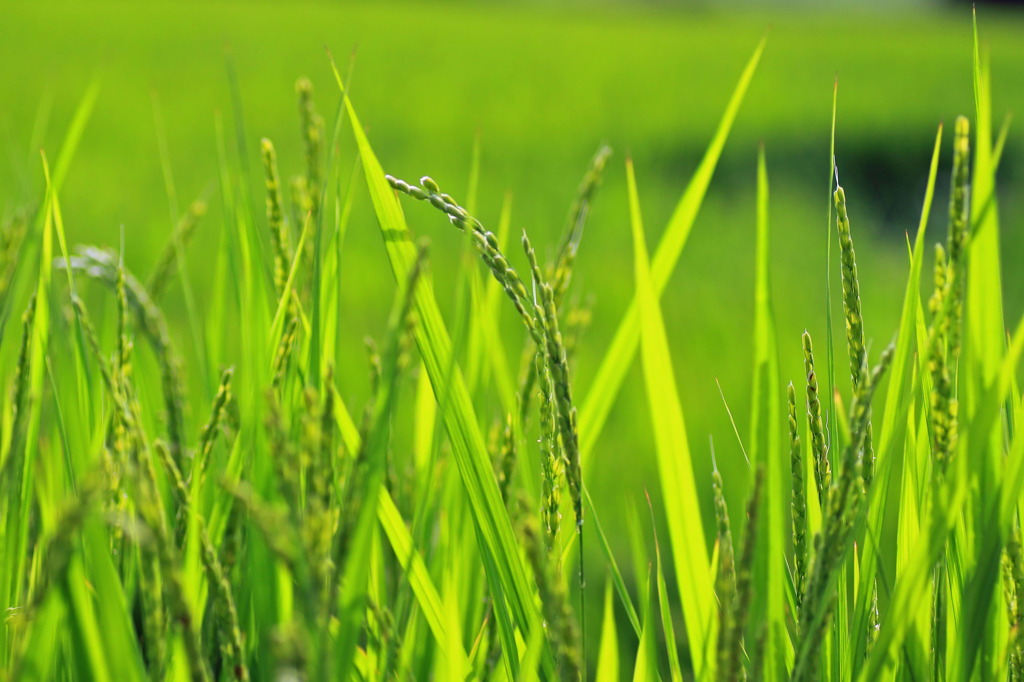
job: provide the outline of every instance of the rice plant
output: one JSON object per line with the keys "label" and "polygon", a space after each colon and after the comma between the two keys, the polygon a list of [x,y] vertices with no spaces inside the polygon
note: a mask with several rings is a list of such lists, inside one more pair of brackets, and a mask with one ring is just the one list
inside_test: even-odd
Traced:
{"label": "rice plant", "polygon": [[[203,316],[186,300],[187,321],[173,317],[165,302],[189,292],[186,256],[193,232],[212,222],[203,196],[172,222],[166,247],[147,273],[130,271],[123,246],[68,244],[60,204],[62,183],[97,94],[90,88],[75,114],[52,172],[44,154],[45,195],[14,213],[0,230],[0,342],[0,382],[7,397],[0,418],[0,633],[0,678],[12,680],[459,680],[1024,679],[1024,551],[1021,540],[1024,445],[1018,366],[1024,347],[1024,320],[1008,334],[1003,319],[996,175],[1007,131],[993,135],[989,72],[974,29],[975,117],[955,120],[946,245],[935,248],[934,282],[921,284],[939,158],[950,145],[938,127],[897,330],[877,329],[861,301],[855,246],[859,198],[837,184],[844,159],[829,155],[827,270],[839,267],[844,331],[833,330],[828,284],[826,339],[778,337],[771,285],[768,154],[761,147],[757,162],[750,430],[717,441],[744,451],[749,476],[698,478],[693,462],[715,455],[691,443],[684,414],[678,386],[660,299],[680,258],[765,45],[755,47],[705,153],[651,256],[633,160],[624,159],[633,253],[634,297],[585,394],[577,389],[575,363],[592,311],[568,294],[575,264],[586,252],[585,223],[617,158],[603,145],[585,169],[563,233],[553,245],[540,245],[531,227],[509,244],[510,204],[493,230],[476,216],[477,164],[465,201],[458,201],[427,174],[415,183],[385,173],[332,59],[341,104],[328,124],[305,77],[296,82],[300,131],[294,140],[259,141],[266,201],[249,202],[245,145],[233,152],[218,118],[222,220],[217,266]],[[663,509],[650,508],[654,554],[645,541],[648,525],[626,504],[638,585],[628,584],[600,519],[622,510],[596,508],[586,487],[591,470],[619,464],[601,446],[600,434],[634,360],[641,364]],[[354,194],[368,193],[396,286],[386,326],[361,360],[339,353],[340,256]],[[440,311],[431,266],[431,233],[459,229],[466,248],[459,282],[467,323],[449,327]],[[846,341],[851,390],[837,397],[833,389],[833,334]],[[370,387],[365,404],[347,404],[337,386],[343,372]],[[278,149],[303,161],[289,193],[278,169]],[[414,236],[402,202],[433,207]],[[746,508],[729,510],[725,489],[748,490]],[[516,336],[500,333],[501,307],[516,312]],[[803,353],[798,367],[780,365],[783,343]],[[603,611],[587,611],[588,594],[604,583]]]}

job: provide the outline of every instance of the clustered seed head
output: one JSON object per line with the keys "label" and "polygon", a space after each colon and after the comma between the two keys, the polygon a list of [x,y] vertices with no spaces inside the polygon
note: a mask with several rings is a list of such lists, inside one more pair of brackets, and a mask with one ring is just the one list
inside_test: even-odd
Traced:
{"label": "clustered seed head", "polygon": [[1007,566],[1008,575],[1004,576],[1004,588],[1007,594],[1009,621],[1011,628],[1009,647],[1011,651],[1010,657],[1011,679],[1016,680],[1024,679],[1024,608],[1024,548],[1022,546],[1019,522],[1013,522],[1004,552],[1004,561]]}
{"label": "clustered seed head", "polygon": [[[105,358],[82,301],[73,294],[72,304],[107,389],[128,432],[128,444],[121,467],[126,471],[135,495],[135,511],[147,532],[136,536],[143,554],[140,564],[140,592],[143,603],[143,633],[149,649],[147,653],[150,672],[154,677],[163,677],[168,627],[175,625],[180,630],[190,676],[195,681],[206,680],[210,677],[200,639],[192,618],[191,608],[182,580],[178,549],[166,523],[163,503],[150,450],[140,426],[139,408],[131,390],[128,376],[122,372],[112,372]],[[118,268],[114,273],[115,284],[120,277],[125,297],[137,307],[146,304],[129,300],[145,293],[132,276]],[[165,448],[157,447],[157,452],[172,473],[172,492],[179,495],[186,493],[177,464]],[[145,302],[152,306],[147,295]]]}
{"label": "clustered seed head", "polygon": [[792,526],[795,562],[795,573],[794,578],[796,597],[796,604],[798,611],[801,602],[806,574],[808,555],[806,537],[807,521],[806,516],[807,510],[805,492],[806,491],[803,474],[804,470],[799,433],[799,422],[797,416],[796,391],[791,381],[787,389],[789,412],[788,416],[792,481]]}
{"label": "clustered seed head", "polygon": [[[116,289],[119,269],[123,270],[124,292],[128,305],[134,311],[139,328],[152,346],[159,363],[162,390],[167,417],[167,430],[170,449],[179,467],[183,469],[183,459],[186,455],[184,445],[184,413],[186,407],[182,364],[174,349],[164,314],[153,301],[145,287],[123,266],[114,254],[107,250],[86,246],[81,249],[80,255],[71,258],[70,263],[73,270],[104,282]],[[62,258],[54,262],[55,267],[66,267]]]}
{"label": "clustered seed head", "polygon": [[[14,424],[12,428],[12,438],[18,438],[26,409],[28,387],[30,356],[36,308],[36,294],[32,293],[22,319],[23,328],[14,380],[13,413]],[[12,443],[11,454],[5,462],[4,467],[9,466],[21,449],[13,446],[17,443]],[[22,476],[16,475],[11,478],[20,482]],[[12,471],[17,471],[17,467],[13,467]]]}
{"label": "clustered seed head", "polygon": [[950,259],[953,263],[960,264],[968,237],[968,201],[969,189],[968,185],[969,167],[969,120],[963,116],[958,116],[955,123],[953,167],[949,216],[949,240]]}
{"label": "clustered seed head", "polygon": [[230,663],[235,671],[235,678],[239,680],[249,680],[249,673],[244,657],[244,651],[237,610],[234,600],[228,570],[222,563],[210,536],[205,518],[197,513],[193,506],[191,494],[164,443],[158,442],[153,446],[157,456],[171,480],[171,489],[179,506],[186,512],[195,514],[201,553],[201,559],[213,592],[215,615],[222,655],[225,661]]}
{"label": "clustered seed head", "polygon": [[276,293],[280,296],[284,290],[291,258],[287,227],[284,217],[281,196],[281,188],[277,165],[276,154],[273,144],[268,138],[262,138],[261,143],[261,154],[263,162],[267,195],[266,202],[266,207],[272,245],[274,252],[274,280]]}
{"label": "clustered seed head", "polygon": [[602,145],[594,155],[580,184],[574,202],[570,211],[568,224],[557,252],[557,256],[548,277],[554,291],[556,304],[561,304],[570,282],[579,244],[591,202],[602,182],[607,162],[613,151],[608,145]]}
{"label": "clustered seed head", "polygon": [[743,645],[754,589],[753,582],[755,554],[759,516],[765,476],[764,464],[760,464],[755,471],[753,486],[746,508],[747,523],[739,560],[737,567],[736,594],[733,603],[733,613],[730,619],[732,629],[728,636],[730,650],[729,657],[730,663],[722,679],[735,680],[746,679],[741,665]]}
{"label": "clustered seed head", "polygon": [[559,679],[577,681],[582,679],[582,660],[579,629],[569,602],[566,587],[560,573],[549,559],[549,555],[542,551],[536,519],[529,515],[523,522],[522,531],[527,554],[537,577],[537,584],[548,634],[557,659],[559,671]]}
{"label": "clustered seed head", "polygon": [[287,369],[298,334],[299,324],[299,318],[296,314],[288,317],[287,323],[274,355],[272,388],[278,389],[282,384],[287,376]]}
{"label": "clustered seed head", "polygon": [[208,470],[213,446],[219,424],[225,407],[230,399],[231,392],[230,388],[233,375],[233,368],[227,368],[222,374],[221,380],[211,410],[210,416],[201,433],[194,466],[198,466],[199,475],[204,477]]}
{"label": "clustered seed head", "polygon": [[27,221],[23,210],[18,210],[9,221],[0,226],[0,300],[5,300],[18,262],[18,255],[27,232]]}
{"label": "clustered seed head", "polygon": [[928,337],[928,368],[932,379],[931,406],[931,445],[939,479],[944,476],[958,443],[958,402],[955,394],[954,377],[959,356],[966,262],[966,244],[968,237],[968,222],[969,122],[962,116],[957,119],[955,129],[953,166],[949,215],[948,254],[941,244],[936,244],[935,287],[928,305],[933,318]]}
{"label": "clustered seed head", "polygon": [[[935,244],[934,288],[933,293],[929,300],[929,310],[933,316],[939,315],[941,311],[944,302],[948,278],[947,254],[945,249],[940,242]],[[942,320],[943,331],[948,324],[948,320]]]}
{"label": "clustered seed head", "polygon": [[727,507],[724,496],[722,479],[716,465],[713,465],[712,484],[719,555],[718,569],[715,590],[719,600],[719,636],[717,646],[717,668],[719,672],[719,679],[729,679],[730,671],[734,671],[730,638],[733,631],[734,605],[736,593],[736,568],[733,541]]}
{"label": "clustered seed head", "polygon": [[301,132],[306,154],[306,187],[314,218],[318,215],[320,207],[321,175],[321,159],[323,151],[323,120],[316,110],[313,94],[313,85],[308,78],[303,77],[296,82],[296,92],[298,97]]}
{"label": "clustered seed head", "polygon": [[807,410],[811,436],[811,445],[819,503],[823,510],[827,508],[828,491],[831,486],[831,471],[827,448],[825,441],[821,407],[817,379],[814,366],[813,348],[810,334],[805,330],[802,336],[802,340],[806,378]]}
{"label": "clustered seed head", "polygon": [[[539,289],[540,297],[534,296],[535,326],[543,331],[543,337],[538,344],[538,352],[544,356],[543,362],[550,375],[550,388],[555,403],[559,439],[568,485],[573,501],[575,518],[578,528],[582,526],[583,520],[582,495],[582,483],[575,411],[572,400],[565,348],[559,326],[553,291],[548,283],[543,281],[534,250],[524,230],[522,241],[533,274],[535,291]],[[543,385],[541,390],[547,390]]]}
{"label": "clustered seed head", "polygon": [[[845,192],[841,186],[836,189],[834,195],[841,252],[843,298],[852,384],[855,392],[862,380],[862,369],[867,363],[863,314],[861,306],[856,260],[846,202]],[[865,453],[864,463],[865,484],[869,484],[873,477],[874,455],[870,421],[863,445]]]}
{"label": "clustered seed head", "polygon": [[870,418],[870,400],[894,354],[894,345],[890,344],[881,354],[878,365],[870,371],[865,363],[860,372],[862,379],[854,393],[849,415],[850,441],[844,449],[839,465],[839,473],[828,495],[828,507],[824,515],[822,531],[815,539],[815,547],[810,574],[799,615],[800,640],[793,675],[794,680],[814,679],[820,643],[836,598],[835,590],[830,589],[832,578],[839,567],[859,510],[867,496],[863,484],[863,443]]}
{"label": "clustered seed head", "polygon": [[426,201],[447,215],[451,223],[461,230],[470,232],[474,246],[480,254],[481,258],[512,301],[535,342],[542,338],[542,330],[537,329],[534,322],[533,310],[527,291],[515,269],[510,265],[500,250],[495,235],[483,227],[482,223],[453,201],[449,195],[439,193],[437,183],[427,176],[421,179],[422,188],[407,183],[388,174],[386,178],[392,188],[416,199]]}
{"label": "clustered seed head", "polygon": [[513,426],[512,415],[508,414],[501,436],[499,480],[499,490],[506,507],[510,508],[509,494],[517,460],[517,452]]}

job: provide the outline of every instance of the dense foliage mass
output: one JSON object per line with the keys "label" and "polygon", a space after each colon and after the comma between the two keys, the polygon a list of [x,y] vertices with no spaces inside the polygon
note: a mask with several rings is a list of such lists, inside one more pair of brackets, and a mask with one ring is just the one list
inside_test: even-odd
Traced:
{"label": "dense foliage mass", "polygon": [[[947,239],[936,247],[930,298],[922,294],[926,233],[944,135],[936,140],[898,328],[890,345],[872,349],[865,325],[854,245],[856,196],[847,198],[830,157],[829,264],[839,268],[848,363],[833,357],[833,339],[776,339],[769,271],[768,176],[764,151],[759,156],[751,435],[739,443],[750,460],[750,497],[741,529],[730,518],[722,487],[747,482],[696,478],[659,299],[683,249],[764,45],[754,53],[653,257],[649,258],[633,164],[626,160],[636,294],[587,394],[577,395],[571,366],[589,320],[588,307],[567,294],[591,201],[613,156],[602,146],[586,169],[561,239],[543,263],[526,232],[513,236],[508,205],[494,233],[477,218],[474,191],[461,203],[426,176],[413,183],[384,173],[335,68],[343,103],[327,126],[307,79],[297,81],[304,173],[284,183],[271,140],[260,143],[266,212],[252,212],[244,172],[221,135],[220,192],[226,211],[213,287],[205,296],[203,321],[185,267],[190,237],[207,210],[199,199],[182,215],[161,257],[146,278],[127,270],[120,247],[68,246],[58,197],[96,91],[87,93],[52,169],[44,155],[45,197],[7,220],[0,235],[0,342],[6,401],[0,421],[0,602],[5,606],[0,671],[9,680],[264,679],[617,679],[631,669],[633,679],[1024,679],[1024,556],[1020,528],[1024,456],[1017,368],[1024,345],[1024,321],[1008,337],[1003,317],[995,178],[1007,132],[993,136],[987,66],[974,49],[975,116],[954,121]],[[631,591],[613,555],[586,485],[601,430],[636,355],[642,364],[668,533],[649,555],[634,515],[635,561],[647,583]],[[385,334],[367,342],[367,363],[338,353],[341,254],[354,193],[368,190],[397,286]],[[465,235],[459,315],[450,334],[434,295],[427,239],[414,240],[402,209],[411,201],[429,203],[442,227]],[[345,404],[335,384],[339,372],[368,372],[371,398],[360,408]],[[779,343],[802,346],[805,374],[782,388]],[[607,578],[603,614],[584,612],[583,586]],[[179,285],[188,328],[172,329],[165,308],[172,285]],[[702,489],[714,496],[716,538],[708,541],[698,499]],[[522,348],[509,347],[498,322],[503,309],[516,314]],[[338,141],[350,127],[357,157],[343,162]],[[584,565],[583,542],[598,542],[603,562]],[[835,376],[849,366],[852,394],[833,391]],[[585,648],[587,627],[601,630],[597,650]],[[197,361],[186,368],[179,344],[192,344]],[[189,401],[189,374],[208,400]],[[601,466],[629,466],[623,452]]]}

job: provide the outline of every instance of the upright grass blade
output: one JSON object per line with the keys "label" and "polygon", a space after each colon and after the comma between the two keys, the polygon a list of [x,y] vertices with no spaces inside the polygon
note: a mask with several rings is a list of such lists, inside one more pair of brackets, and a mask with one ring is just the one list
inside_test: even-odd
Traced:
{"label": "upright grass blade", "polygon": [[[967,456],[980,456],[980,451],[988,446],[988,434],[1010,389],[1014,373],[1024,352],[1024,317],[1013,334],[1008,351],[997,370],[997,379],[982,396],[977,415],[970,423],[967,441],[973,444],[957,458],[962,464],[951,468],[949,477],[936,491],[922,517],[931,520],[927,535],[922,534],[898,582],[874,647],[858,679],[874,680],[893,663],[892,656],[917,619],[916,605],[927,588],[927,580],[940,556],[959,516],[968,492]],[[955,649],[957,680],[969,675],[984,633],[984,610],[988,605],[982,597],[990,581],[983,570],[976,573],[982,585],[971,589],[975,600],[965,600],[968,610],[963,627],[974,627],[976,631],[964,637],[975,642],[966,641]],[[1020,498],[1022,481],[1020,460],[1024,453],[1024,444],[1017,438],[1011,447],[1010,470],[1012,475],[1003,478],[994,490],[992,506],[1000,511],[995,517],[987,516],[982,521],[990,527],[1011,513],[1012,501]],[[979,566],[987,568],[1004,541],[999,527],[992,527],[991,535],[979,543]]]}
{"label": "upright grass blade", "polygon": [[626,167],[635,260],[635,270],[644,374],[656,446],[657,463],[661,481],[674,563],[683,608],[685,628],[697,680],[714,679],[714,656],[717,626],[713,604],[713,585],[684,420],[663,320],[648,259],[632,161],[628,159]]}
{"label": "upright grass blade", "polygon": [[50,340],[50,311],[53,240],[53,184],[46,196],[38,279],[35,296],[35,310],[29,335],[28,366],[20,368],[28,377],[28,391],[26,404],[27,416],[24,422],[25,436],[13,443],[5,465],[5,476],[13,478],[14,484],[9,490],[8,507],[5,516],[7,531],[5,537],[6,571],[5,604],[20,604],[23,600],[24,583],[29,557],[29,523],[33,510],[33,483],[41,424],[42,395],[46,361]]}
{"label": "upright grass blade", "polygon": [[[999,580],[998,563],[1000,554],[1008,536],[1014,502],[1020,499],[1020,459],[1024,454],[1024,445],[1019,431],[1011,444],[1009,464],[1010,476],[1002,476],[994,489],[996,494],[986,494],[973,510],[976,526],[985,530],[973,544],[973,565],[964,585],[963,605],[963,618],[954,658],[959,663],[958,673],[965,680],[971,674],[978,654],[986,637],[992,636],[987,622],[991,613],[999,610],[991,608],[995,587]],[[1024,351],[1024,317],[1022,317],[1010,341],[1008,350],[998,366],[995,380],[987,386],[975,416],[970,421],[966,439],[967,447],[961,449],[959,459],[973,461],[984,456],[984,451],[992,446],[989,434],[1002,418],[1003,409]]]}
{"label": "upright grass blade", "polygon": [[54,167],[52,182],[55,192],[60,190],[66,177],[86,126],[90,118],[100,91],[100,82],[98,78],[92,80],[77,106]]}
{"label": "upright grass blade", "polygon": [[[464,665],[468,665],[468,658],[464,650],[447,651],[446,645],[449,639],[444,622],[443,600],[434,584],[423,558],[413,545],[413,539],[408,530],[393,499],[387,489],[381,489],[379,493],[378,518],[384,531],[403,570],[407,573],[409,581],[424,617],[444,655],[453,656]],[[353,454],[362,448],[361,436],[354,426],[340,397],[336,393],[333,400],[335,420],[339,427],[346,449]]]}
{"label": "upright grass blade", "polygon": [[[81,321],[76,314],[75,323],[75,364],[78,393],[78,407],[84,423],[90,423],[92,419],[89,391],[92,384],[90,376],[84,337]],[[42,163],[48,191],[50,198],[50,206],[53,212],[53,224],[66,270],[69,291],[73,296],[77,296],[77,291],[71,266],[60,205],[56,190],[52,182],[45,153],[42,153]]]}
{"label": "upright grass blade", "polygon": [[976,112],[973,174],[971,182],[970,222],[971,230],[968,258],[969,279],[967,289],[966,313],[965,366],[968,381],[967,406],[968,414],[972,414],[976,403],[975,397],[984,383],[992,382],[1005,346],[1002,300],[1001,272],[999,252],[999,225],[995,186],[992,143],[991,98],[987,65],[980,56],[976,14],[974,24],[973,76]]}
{"label": "upright grass blade", "polygon": [[379,496],[379,517],[383,528],[388,537],[401,565],[406,572],[425,619],[434,635],[443,655],[453,661],[453,667],[468,672],[469,662],[460,642],[457,648],[449,646],[449,639],[444,620],[444,606],[421,556],[412,546],[412,539],[397,508],[389,495],[383,490]]}
{"label": "upright grass blade", "polygon": [[634,667],[632,682],[654,682],[658,681],[657,668],[657,655],[654,636],[656,627],[655,615],[652,604],[650,571],[648,568],[647,577],[643,627]]}
{"label": "upright grass blade", "polygon": [[[966,452],[962,447],[957,457],[966,459],[970,475],[977,487],[972,492],[971,516],[965,520],[965,529],[981,541],[955,544],[956,550],[965,565],[962,599],[962,624],[950,664],[962,677],[970,674],[980,653],[983,676],[994,660],[1003,654],[1006,624],[1002,610],[991,608],[999,578],[999,557],[1009,529],[998,524],[990,492],[1006,481],[1002,477],[1005,448],[1003,419],[988,417],[994,387],[1001,387],[1009,380],[1001,374],[1006,345],[1003,313],[998,206],[996,196],[990,83],[988,60],[980,55],[976,16],[974,22],[973,75],[976,113],[973,175],[971,179],[970,220],[963,362],[963,400],[966,416],[971,421]],[[1003,412],[1007,393],[1001,390],[997,395],[998,412]]]}
{"label": "upright grass blade", "polygon": [[[843,412],[837,409],[836,400],[831,285],[831,220],[836,167],[835,152],[835,137],[837,112],[838,76],[834,80],[832,104],[829,162],[829,184],[826,232],[825,302],[826,340],[826,369],[828,392],[828,407],[825,411],[826,458],[831,459],[832,453],[839,450],[838,426]],[[835,671],[840,663],[845,664],[846,660],[836,654],[835,648],[841,649],[846,641],[844,632],[837,632],[837,641],[827,637],[822,647],[824,670]],[[836,469],[837,463],[832,461],[832,468]],[[822,517],[828,510],[823,509]]]}
{"label": "upright grass blade", "polygon": [[[419,290],[425,250],[415,255],[408,273],[399,282],[399,288],[388,324],[388,336],[385,349],[381,356],[381,367],[368,421],[369,427],[359,455],[366,470],[360,476],[363,489],[355,492],[360,500],[358,519],[352,531],[352,543],[344,565],[339,607],[340,626],[334,653],[336,668],[334,672],[338,679],[348,679],[357,644],[361,636],[368,603],[371,556],[376,545],[377,525],[375,517],[380,513],[379,502],[387,471],[386,459],[391,437],[390,423],[397,398],[399,363],[405,328],[415,294]],[[460,657],[449,657],[450,667],[465,670],[465,660]],[[443,646],[451,648],[450,630]],[[404,560],[409,560],[407,551]]]}
{"label": "upright grass blade", "polygon": [[[179,221],[179,212],[177,196],[166,135],[163,124],[163,119],[156,90],[151,93],[160,160],[170,212],[170,223],[178,275],[181,282],[192,340],[199,365],[200,376],[206,377],[210,375],[205,366],[207,354],[203,344],[204,339],[200,320],[191,283],[188,274],[188,267],[184,245],[177,229]],[[209,390],[210,386],[204,386]]]}
{"label": "upright grass blade", "polygon": [[[324,286],[324,253],[328,243],[324,225],[324,218],[329,182],[323,182],[316,205],[321,208],[315,212],[316,229],[314,235],[312,282],[312,316],[308,364],[308,372],[314,379],[314,385],[320,389],[324,356],[324,339],[322,301]],[[344,102],[339,102],[332,128],[332,134],[325,167],[322,171],[324,179],[329,177],[332,168],[337,162],[338,139],[343,125],[346,109]],[[345,83],[345,88],[350,84],[354,62],[354,54]],[[312,158],[308,163],[314,163]],[[308,172],[313,172],[311,167]]]}
{"label": "upright grass blade", "polygon": [[[634,632],[638,638],[642,637],[640,620],[637,615],[636,609],[631,599],[607,538],[604,532],[585,483],[583,489],[584,499],[586,503],[587,513],[598,536],[602,551],[605,556],[611,575],[611,579]],[[567,547],[565,553],[567,553],[571,547]]]}
{"label": "upright grass blade", "polygon": [[757,591],[752,610],[752,621],[765,623],[766,631],[764,658],[768,668],[760,672],[768,680],[785,679],[792,664],[792,646],[789,642],[784,610],[785,574],[786,485],[783,476],[788,469],[785,454],[781,445],[779,428],[782,423],[781,396],[777,340],[769,273],[770,256],[768,207],[769,191],[763,144],[758,151],[755,292],[753,343],[753,384],[749,457],[754,470],[763,463],[766,474],[765,512],[758,516],[761,527],[757,532],[758,542],[755,561],[755,580],[765,588]]}
{"label": "upright grass blade", "polygon": [[[420,322],[416,330],[416,341],[436,395],[447,389],[450,394],[442,416],[472,512],[481,553],[485,555],[488,582],[494,594],[504,594],[504,600],[495,599],[496,610],[508,610],[506,618],[526,634],[539,625],[537,610],[511,525],[507,516],[465,384],[457,368],[451,373],[449,386],[442,388],[450,361],[451,345],[429,281],[425,281],[415,290],[414,303]],[[406,277],[415,257],[405,221],[395,196],[388,183],[335,70],[336,79],[342,92],[354,135],[364,164],[364,174],[395,276],[399,279]],[[542,659],[552,664],[549,650]],[[505,642],[512,642],[511,633],[505,632]]]}
{"label": "upright grass blade", "polygon": [[619,678],[619,649],[616,628],[612,594],[612,585],[610,581],[606,583],[604,602],[604,612],[602,630],[598,653],[598,660],[595,675],[595,682],[616,682]]}
{"label": "upright grass blade", "polygon": [[[663,293],[688,238],[727,138],[758,64],[766,42],[766,37],[760,43],[747,63],[709,146],[674,211],[651,264],[651,279],[657,297]],[[635,297],[618,327],[611,346],[603,359],[588,393],[582,403],[579,420],[580,447],[584,477],[595,445],[640,343],[640,326],[638,302]]]}
{"label": "upright grass blade", "polygon": [[[32,512],[32,483],[41,425],[41,403],[50,333],[49,308],[53,254],[54,200],[64,181],[99,93],[99,80],[93,80],[76,108],[56,161],[52,177],[47,171],[47,188],[42,209],[38,213],[36,228],[28,238],[29,246],[39,249],[39,272],[35,289],[35,311],[27,338],[29,345],[28,364],[20,369],[25,373],[28,401],[23,405],[26,415],[17,419],[25,430],[24,437],[13,432],[9,451],[2,467],[11,469],[3,475],[13,478],[12,496],[0,502],[7,505],[2,522],[6,526],[4,548],[0,552],[3,558],[0,596],[7,605],[22,603],[25,570],[28,560],[28,542],[29,518]],[[6,664],[8,648],[0,645],[0,664]],[[65,244],[62,223],[57,234],[61,247]],[[87,365],[81,364],[78,369],[79,378],[85,375]],[[25,255],[29,258],[35,255],[32,248]],[[6,297],[0,308],[6,308]]]}
{"label": "upright grass blade", "polygon": [[656,567],[658,598],[669,663],[672,682],[681,682],[683,678],[680,666],[675,633],[664,575],[656,525],[649,495],[647,495],[648,506],[651,513],[652,529],[655,543]]}
{"label": "upright grass blade", "polygon": [[[857,588],[857,597],[851,622],[853,643],[851,650],[853,663],[864,660],[867,650],[868,623],[870,618],[872,582],[877,570],[882,529],[891,478],[899,455],[897,448],[901,439],[897,427],[904,423],[912,398],[913,354],[916,348],[916,320],[920,305],[920,279],[923,260],[925,234],[934,192],[942,133],[941,124],[936,135],[920,219],[911,258],[910,272],[906,286],[893,363],[882,416],[882,425],[876,453],[876,472],[874,485],[879,489],[869,505],[865,539],[860,560],[860,582]],[[905,452],[902,464],[905,477],[915,464],[912,452]]]}

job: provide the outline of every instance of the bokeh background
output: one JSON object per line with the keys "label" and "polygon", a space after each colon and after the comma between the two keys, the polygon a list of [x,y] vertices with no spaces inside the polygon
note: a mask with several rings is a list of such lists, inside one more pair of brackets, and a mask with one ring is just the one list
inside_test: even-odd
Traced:
{"label": "bokeh background", "polygon": [[[236,112],[241,111],[256,214],[262,216],[263,193],[257,146],[262,135],[275,140],[283,177],[303,167],[294,87],[297,76],[312,78],[320,110],[329,122],[340,98],[323,47],[342,62],[356,49],[351,95],[386,171],[412,181],[428,173],[457,198],[465,195],[475,137],[480,139],[479,217],[496,226],[503,198],[511,192],[513,234],[526,227],[543,255],[554,249],[580,178],[598,144],[607,143],[616,151],[588,221],[572,295],[593,298],[594,320],[574,368],[577,396],[582,398],[633,293],[633,273],[623,162],[631,154],[636,166],[649,246],[653,248],[708,142],[743,67],[764,34],[768,43],[681,261],[662,301],[699,481],[708,481],[701,500],[710,509],[710,435],[735,516],[746,494],[746,466],[714,380],[718,379],[744,439],[748,430],[752,339],[755,164],[758,144],[765,146],[771,187],[772,270],[783,382],[802,379],[799,335],[806,327],[824,347],[829,128],[834,80],[839,80],[836,158],[853,223],[868,336],[876,352],[893,334],[908,267],[906,236],[915,232],[936,126],[973,111],[970,5],[926,2],[838,4],[827,10],[805,3],[740,4],[673,2],[314,3],[284,2],[3,3],[0,12],[0,209],[6,215],[39,197],[43,183],[38,147],[55,156],[76,104],[93,79],[101,80],[100,95],[60,197],[70,242],[116,245],[123,225],[128,268],[146,273],[170,234],[172,212],[161,167],[154,102],[162,119],[179,211],[200,195],[212,204],[189,250],[188,267],[202,313],[223,219],[218,192],[217,117],[233,137]],[[659,497],[646,399],[637,362],[603,433],[588,480],[622,568],[630,574],[627,507],[642,510],[644,489]],[[344,398],[359,406],[368,392],[362,338],[382,332],[394,285],[367,195],[359,189],[344,249],[341,344],[352,367],[337,373]],[[1024,15],[1012,7],[981,5],[978,11],[983,46],[991,59],[995,117],[1024,110]],[[1024,308],[1023,159],[1024,138],[1012,127],[999,173],[1007,320],[1016,320]],[[448,315],[455,309],[459,236],[438,214],[406,202],[412,229],[431,238],[437,296]],[[944,235],[949,163],[948,126],[931,229],[934,240]],[[166,298],[180,348],[190,349],[181,292],[177,288]],[[507,342],[515,349],[523,337],[508,313]],[[352,141],[343,135],[342,159],[352,159]],[[231,78],[237,78],[238,101],[233,104]]]}

